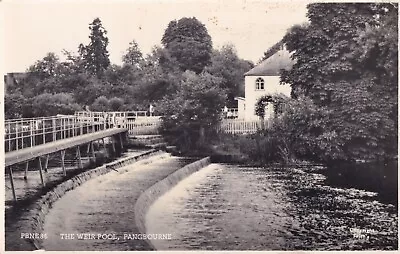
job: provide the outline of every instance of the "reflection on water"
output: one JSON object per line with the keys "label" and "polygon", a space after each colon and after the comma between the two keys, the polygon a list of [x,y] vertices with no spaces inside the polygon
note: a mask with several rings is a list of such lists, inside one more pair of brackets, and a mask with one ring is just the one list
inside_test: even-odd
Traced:
{"label": "reflection on water", "polygon": [[172,240],[152,240],[155,247],[160,250],[318,250],[397,249],[397,208],[393,205],[379,203],[376,198],[376,193],[353,189],[334,188],[324,184],[325,177],[317,172],[317,168],[301,169],[253,168],[224,164],[212,164],[182,181],[174,188],[154,203],[146,217],[147,233],[172,234]]}

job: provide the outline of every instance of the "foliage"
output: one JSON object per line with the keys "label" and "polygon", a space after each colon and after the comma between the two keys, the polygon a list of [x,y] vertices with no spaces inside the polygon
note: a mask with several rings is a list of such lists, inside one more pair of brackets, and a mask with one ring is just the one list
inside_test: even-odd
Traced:
{"label": "foliage", "polygon": [[199,73],[203,71],[204,67],[210,63],[212,48],[212,42],[205,25],[193,17],[194,18],[182,18],[177,21],[175,20],[170,22],[167,27],[162,38],[162,43],[169,52],[172,57],[176,59],[179,66],[182,71],[189,70]]}
{"label": "foliage", "polygon": [[91,105],[90,109],[93,111],[109,111],[110,105],[109,101],[105,96],[101,96],[97,98],[96,98],[92,105]]}
{"label": "foliage", "polygon": [[253,64],[251,62],[240,59],[237,55],[237,51],[233,45],[228,44],[223,46],[220,50],[214,50],[211,57],[211,64],[205,68],[205,71],[208,72],[214,76],[219,77],[223,79],[221,86],[221,88],[226,90],[228,98],[228,104],[232,106],[238,104],[234,100],[235,97],[240,96],[244,96],[244,78],[243,74],[252,68],[253,68]]}
{"label": "foliage", "polygon": [[82,110],[81,108],[75,101],[72,95],[65,93],[51,94],[47,93],[43,93],[33,98],[32,104],[35,117],[36,116],[53,116],[59,114],[72,114],[76,111]]}
{"label": "foliage", "polygon": [[4,104],[5,110],[5,118],[8,119],[16,118],[20,118],[22,117],[23,107],[26,103],[26,99],[22,94],[18,93],[14,93],[12,94],[5,94],[5,106]]}
{"label": "foliage", "polygon": [[101,20],[97,18],[89,25],[90,33],[89,37],[91,42],[87,45],[80,44],[79,48],[79,52],[82,57],[83,61],[84,67],[89,73],[94,74],[100,77],[110,64],[109,55],[107,48],[108,44],[108,39],[106,36],[107,32],[102,25]]}
{"label": "foliage", "polygon": [[112,111],[122,111],[123,106],[124,104],[124,100],[120,98],[116,97],[112,97],[114,98],[109,99],[108,104],[109,102],[109,110]]}
{"label": "foliage", "polygon": [[284,46],[284,42],[282,40],[276,43],[272,46],[265,52],[264,51],[264,56],[262,58],[259,62],[261,62],[267,59],[273,55],[277,52]]}
{"label": "foliage", "polygon": [[123,63],[127,65],[130,65],[138,67],[142,64],[143,60],[143,56],[137,43],[135,40],[134,40],[129,43],[129,47],[126,51],[122,58]]}
{"label": "foliage", "polygon": [[171,141],[179,146],[183,151],[187,151],[191,149],[199,149],[205,146],[206,142],[215,132],[216,128],[220,121],[221,117],[221,110],[224,104],[226,97],[223,91],[219,88],[222,80],[207,73],[203,73],[199,75],[188,71],[183,74],[182,80],[176,93],[168,95],[160,102],[156,104],[156,108],[163,114],[163,129],[166,135],[175,138]]}
{"label": "foliage", "polygon": [[[281,81],[291,84],[293,98],[303,95],[309,96],[324,114],[320,118],[325,132],[333,135],[328,145],[321,154],[327,161],[336,159],[351,160],[361,159],[368,160],[374,160],[393,157],[397,154],[397,71],[398,67],[397,58],[397,5],[378,3],[341,4],[309,4],[307,16],[311,22],[307,25],[293,27],[283,39],[288,49],[293,52],[293,57],[296,61],[292,69],[288,71],[283,71]],[[335,151],[331,155],[327,154],[330,147],[335,147]]]}

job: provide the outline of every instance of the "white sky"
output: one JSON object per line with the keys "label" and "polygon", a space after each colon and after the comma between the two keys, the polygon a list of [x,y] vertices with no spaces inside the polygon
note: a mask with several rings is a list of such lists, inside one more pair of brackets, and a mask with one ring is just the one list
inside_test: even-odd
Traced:
{"label": "white sky", "polygon": [[18,72],[23,71],[37,60],[42,59],[47,52],[54,52],[61,57],[63,49],[75,52],[80,43],[88,44],[89,31],[88,26],[94,18],[99,17],[108,33],[110,58],[112,63],[120,64],[122,55],[127,48],[131,40],[135,39],[144,54],[148,54],[154,45],[160,45],[162,36],[168,24],[172,20],[184,17],[195,17],[205,24],[212,39],[214,48],[218,48],[227,43],[232,43],[236,48],[240,57],[255,62],[259,60],[267,49],[282,38],[288,28],[295,24],[306,22],[306,3],[302,1],[285,1],[275,2],[264,0],[227,0],[223,1],[199,0],[166,0],[94,1],[42,1],[14,0],[1,3],[4,11],[5,55],[5,72]]}

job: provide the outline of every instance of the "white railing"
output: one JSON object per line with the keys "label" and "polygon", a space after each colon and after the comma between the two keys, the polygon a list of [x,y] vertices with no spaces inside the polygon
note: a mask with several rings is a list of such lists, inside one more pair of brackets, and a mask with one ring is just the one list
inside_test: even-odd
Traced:
{"label": "white railing", "polygon": [[160,117],[158,116],[154,116],[156,117],[139,117],[132,121],[127,121],[125,125],[128,130],[129,135],[152,135],[159,134],[159,129],[161,125],[162,121]]}
{"label": "white railing", "polygon": [[127,128],[130,135],[146,135],[159,134],[159,129],[162,121],[160,116],[150,116],[148,111],[129,111],[107,112],[99,112],[81,111],[74,114],[83,121],[92,121],[93,118],[95,122],[96,121],[103,121],[104,119],[108,126],[120,128]]}
{"label": "white railing", "polygon": [[223,108],[223,113],[224,119],[237,119],[238,117],[238,108],[225,108],[224,110]]}
{"label": "white railing", "polygon": [[86,121],[85,119],[81,119],[73,115],[57,115],[59,116],[47,117],[12,119],[7,120],[4,122],[5,126],[5,152],[8,152],[22,149],[63,139],[94,132],[108,128],[104,121],[96,120],[98,121]]}
{"label": "white railing", "polygon": [[267,120],[264,124],[264,127],[260,120],[249,121],[236,119],[223,119],[221,122],[220,129],[218,130],[225,132],[225,133],[236,134],[247,134],[254,133],[261,129],[262,128],[269,128],[269,123]]}

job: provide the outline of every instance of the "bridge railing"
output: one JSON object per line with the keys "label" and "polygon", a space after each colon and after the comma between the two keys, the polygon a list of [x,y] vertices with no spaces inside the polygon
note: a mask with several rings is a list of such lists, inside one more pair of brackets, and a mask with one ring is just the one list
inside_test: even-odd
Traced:
{"label": "bridge railing", "polygon": [[84,121],[96,121],[99,119],[106,119],[107,124],[113,127],[122,128],[127,128],[130,135],[146,135],[159,134],[159,128],[161,125],[161,116],[154,116],[150,115],[148,111],[127,111],[105,112],[99,112],[82,111],[74,113],[76,116]]}
{"label": "bridge railing", "polygon": [[51,142],[58,140],[76,136],[101,130],[111,127],[106,125],[105,121],[99,118],[94,121],[86,121],[88,120],[71,115],[57,115],[59,116],[47,117],[12,119],[5,121],[5,152],[15,151],[21,149]]}

